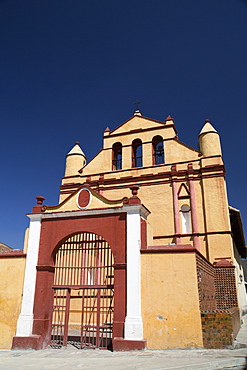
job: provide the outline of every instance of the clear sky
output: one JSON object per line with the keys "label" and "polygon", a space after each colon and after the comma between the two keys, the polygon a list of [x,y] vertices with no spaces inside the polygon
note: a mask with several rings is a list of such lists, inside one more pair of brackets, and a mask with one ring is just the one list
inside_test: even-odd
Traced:
{"label": "clear sky", "polygon": [[247,231],[247,200],[246,181],[247,141],[247,1],[241,0],[39,0],[0,0],[0,119],[1,127],[0,144],[1,174],[0,241],[14,248],[22,249],[24,232],[29,220],[26,215],[36,203],[36,195],[45,196],[47,205],[55,205],[58,201],[59,186],[64,172],[65,156],[78,140],[89,161],[102,146],[102,133],[106,127],[114,128],[132,116],[135,109],[134,102],[139,98],[142,115],[163,121],[169,114],[174,118],[179,135],[179,139],[197,149],[198,135],[207,118],[221,135],[224,160],[226,164],[229,204],[240,209]]}

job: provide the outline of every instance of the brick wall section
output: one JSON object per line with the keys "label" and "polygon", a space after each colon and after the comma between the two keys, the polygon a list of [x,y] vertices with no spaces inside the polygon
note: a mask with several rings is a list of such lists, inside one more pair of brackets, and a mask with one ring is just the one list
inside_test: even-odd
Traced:
{"label": "brick wall section", "polygon": [[238,308],[236,308],[223,313],[218,312],[212,313],[202,313],[201,316],[202,321],[203,343],[205,348],[224,348],[227,346],[232,345],[235,338],[240,327],[240,316]]}
{"label": "brick wall section", "polygon": [[223,348],[232,344],[240,328],[240,315],[238,307],[235,279],[234,268],[229,262],[226,267],[220,266],[214,266],[205,259],[204,257],[197,253],[196,259],[197,265],[198,288],[202,325],[203,343],[205,348]]}
{"label": "brick wall section", "polygon": [[202,257],[197,254],[196,258],[197,266],[198,288],[199,296],[200,310],[203,311],[207,310],[209,311],[216,310],[216,306],[215,275],[215,269],[213,265],[212,265]]}
{"label": "brick wall section", "polygon": [[215,267],[215,272],[216,272],[215,276],[216,298],[216,307],[220,310],[229,309],[233,307],[238,307],[237,293],[236,291],[235,274],[234,267],[226,267],[228,268],[220,267]]}

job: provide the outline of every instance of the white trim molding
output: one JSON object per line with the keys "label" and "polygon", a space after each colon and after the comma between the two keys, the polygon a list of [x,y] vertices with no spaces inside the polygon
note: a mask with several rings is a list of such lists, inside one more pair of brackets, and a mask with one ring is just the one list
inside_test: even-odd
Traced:
{"label": "white trim molding", "polygon": [[141,282],[140,275],[141,271],[140,260],[140,253],[141,231],[141,206],[137,207],[128,207],[127,214],[127,314],[125,320],[124,335],[124,339],[133,340],[143,340],[143,325],[141,313]]}
{"label": "white trim molding", "polygon": [[[111,214],[124,213],[133,212],[137,212],[145,219],[147,219],[147,217],[150,213],[150,211],[144,206],[140,204],[136,205],[132,205],[120,206],[98,209],[89,209],[72,211],[52,212],[48,211],[39,215],[42,217],[40,218],[45,219],[64,218],[83,217],[98,215]],[[28,217],[33,216],[33,214],[28,214]]]}
{"label": "white trim molding", "polygon": [[41,222],[42,214],[31,214],[27,216],[31,219],[30,220],[28,244],[26,262],[25,275],[24,282],[22,303],[21,312],[18,319],[17,326],[16,336],[23,337],[32,335],[33,319],[33,310],[35,290],[36,280],[36,268],[38,260],[38,256],[40,236],[41,226]]}

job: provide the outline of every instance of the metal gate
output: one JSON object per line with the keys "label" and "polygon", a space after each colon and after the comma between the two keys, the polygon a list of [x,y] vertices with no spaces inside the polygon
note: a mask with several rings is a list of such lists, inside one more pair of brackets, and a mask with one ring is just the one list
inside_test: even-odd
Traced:
{"label": "metal gate", "polygon": [[53,287],[54,295],[51,329],[51,340],[50,345],[54,347],[66,346],[70,343],[78,348],[111,348],[113,314],[114,282],[113,256],[109,245],[101,236],[94,234],[85,232],[73,236],[67,239],[61,246],[56,254],[54,283]]}

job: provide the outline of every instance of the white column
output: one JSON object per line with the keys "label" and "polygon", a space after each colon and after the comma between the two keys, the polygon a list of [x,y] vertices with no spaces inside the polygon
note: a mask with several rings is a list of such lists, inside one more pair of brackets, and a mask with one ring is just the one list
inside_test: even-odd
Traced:
{"label": "white column", "polygon": [[32,214],[28,216],[30,219],[29,233],[26,263],[24,283],[22,303],[21,312],[18,320],[17,327],[16,336],[20,336],[24,337],[32,335],[33,317],[33,311],[34,299],[36,280],[36,268],[38,260],[39,243],[40,239],[41,223],[42,214]]}
{"label": "white column", "polygon": [[140,248],[141,230],[140,207],[131,206],[127,211],[127,315],[125,319],[125,339],[134,340],[138,340],[143,339],[143,325],[141,313],[141,294],[140,261]]}

